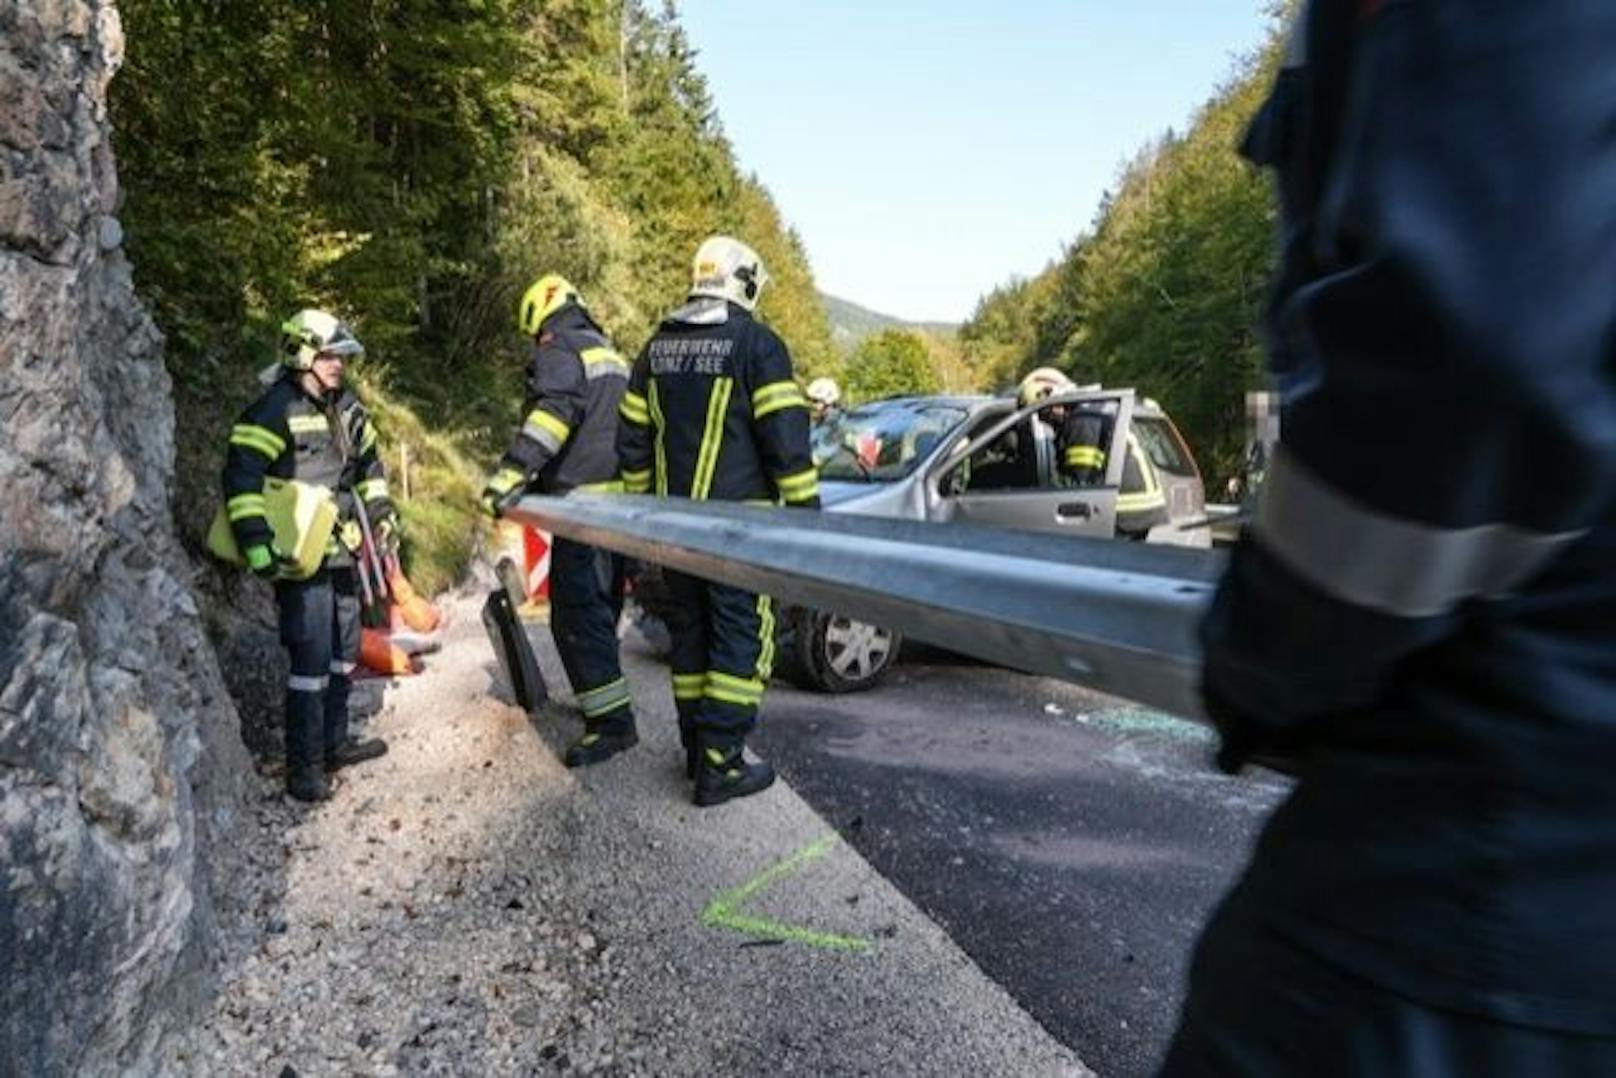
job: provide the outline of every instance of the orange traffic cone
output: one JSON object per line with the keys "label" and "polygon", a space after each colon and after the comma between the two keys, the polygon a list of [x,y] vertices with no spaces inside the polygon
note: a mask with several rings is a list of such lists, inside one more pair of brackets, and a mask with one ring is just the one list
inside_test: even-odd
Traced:
{"label": "orange traffic cone", "polygon": [[387,633],[369,628],[361,628],[360,663],[369,669],[387,676],[407,675],[419,673],[422,667],[418,661],[390,640]]}

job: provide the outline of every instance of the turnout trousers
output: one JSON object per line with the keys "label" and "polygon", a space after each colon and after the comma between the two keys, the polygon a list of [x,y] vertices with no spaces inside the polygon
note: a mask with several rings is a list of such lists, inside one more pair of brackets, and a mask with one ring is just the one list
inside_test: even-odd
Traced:
{"label": "turnout trousers", "polygon": [[288,770],[322,766],[326,752],[338,748],[348,737],[348,696],[360,649],[360,604],[352,566],[327,567],[306,581],[279,581],[275,586],[279,615],[280,640],[290,656],[290,670],[285,698],[285,753]]}
{"label": "turnout trousers", "polygon": [[1616,1074],[1616,1038],[1574,1035],[1516,1025],[1429,1006],[1362,980],[1317,957],[1264,923],[1255,903],[1238,888],[1216,913],[1197,946],[1190,975],[1190,991],[1159,1078],[1288,1078],[1299,1075],[1348,1078],[1514,1078],[1527,1075],[1584,1078]]}
{"label": "turnout trousers", "polygon": [[590,731],[619,732],[633,728],[632,696],[621,671],[617,627],[623,604],[625,577],[624,561],[621,556],[556,536],[552,545],[550,573],[552,636],[587,727]]}
{"label": "turnout trousers", "polygon": [[755,724],[764,689],[772,673],[775,645],[775,622],[772,603],[769,597],[668,570],[664,575],[674,603],[669,626],[672,642],[671,671],[682,740],[689,750],[699,737],[725,751],[739,746]]}

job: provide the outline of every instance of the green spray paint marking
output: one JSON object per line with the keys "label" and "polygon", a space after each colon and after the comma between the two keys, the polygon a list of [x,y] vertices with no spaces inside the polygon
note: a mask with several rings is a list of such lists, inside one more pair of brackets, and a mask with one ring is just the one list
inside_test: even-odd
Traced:
{"label": "green spray paint marking", "polygon": [[798,943],[822,949],[867,954],[872,948],[870,942],[861,938],[819,932],[798,926],[749,915],[741,911],[744,905],[775,882],[793,874],[809,863],[822,857],[840,841],[839,836],[832,831],[786,859],[768,868],[743,884],[718,896],[702,912],[703,923],[711,927],[728,929],[764,939]]}

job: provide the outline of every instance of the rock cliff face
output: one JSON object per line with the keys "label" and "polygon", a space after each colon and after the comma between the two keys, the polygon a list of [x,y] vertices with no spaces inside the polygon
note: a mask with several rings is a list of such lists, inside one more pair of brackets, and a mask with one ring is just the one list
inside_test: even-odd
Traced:
{"label": "rock cliff face", "polygon": [[207,886],[211,835],[228,832],[248,767],[213,653],[203,636],[167,504],[173,469],[173,408],[157,330],[135,299],[115,211],[118,188],[105,107],[107,85],[122,57],[123,40],[115,5],[107,0],[0,0],[0,967],[0,1071],[25,1074],[146,1069],[166,1015],[181,1013],[198,994],[214,906]]}

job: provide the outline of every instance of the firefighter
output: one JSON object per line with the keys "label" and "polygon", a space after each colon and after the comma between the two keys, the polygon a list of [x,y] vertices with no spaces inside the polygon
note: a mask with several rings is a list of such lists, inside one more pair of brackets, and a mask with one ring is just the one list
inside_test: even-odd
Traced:
{"label": "firefighter", "polygon": [[[809,453],[809,413],[784,342],[752,315],[768,276],[756,252],[735,239],[715,235],[697,250],[689,299],[663,322],[637,360],[621,408],[619,447],[625,489],[659,495],[818,508],[818,474]],[[744,754],[744,739],[753,726],[774,659],[774,613],[770,598],[670,571],[666,575],[678,613],[671,618],[673,691],[696,805],[707,806],[761,791],[774,781],[773,768]]]}
{"label": "firefighter", "polygon": [[[1056,430],[1056,464],[1061,473],[1070,478],[1074,485],[1087,486],[1102,484],[1106,469],[1105,435],[1108,425],[1104,413],[1079,407],[1056,406],[1047,411],[1048,421]],[[1049,367],[1034,369],[1022,379],[1017,394],[1018,405],[1023,408],[1030,407],[1049,396],[1077,391],[1078,387],[1062,371]]]}
{"label": "firefighter", "polygon": [[1600,0],[1435,4],[1316,0],[1304,8],[1289,58],[1244,144],[1248,157],[1277,168],[1282,210],[1281,253],[1267,314],[1268,348],[1281,397],[1281,436],[1249,527],[1203,625],[1205,704],[1220,733],[1219,764],[1231,771],[1258,757],[1295,771],[1297,786],[1267,823],[1249,866],[1204,929],[1165,1075],[1616,1075],[1616,458],[1616,94],[1612,93],[1616,6]]}
{"label": "firefighter", "polygon": [[[577,290],[563,277],[551,273],[538,279],[523,296],[518,307],[518,329],[532,342],[523,423],[482,494],[486,511],[497,517],[503,505],[530,487],[547,494],[620,491],[615,443],[619,408],[630,369],[586,307]],[[550,557],[551,632],[583,717],[584,732],[564,753],[563,761],[569,769],[599,763],[638,744],[630,690],[621,670],[616,628],[623,604],[625,572],[623,557],[557,536]]]}
{"label": "firefighter", "polygon": [[840,397],[839,387],[834,379],[827,377],[820,377],[810,381],[806,388],[806,396],[810,410],[812,425],[818,426],[834,422],[841,412],[839,405]]}
{"label": "firefighter", "polygon": [[[332,791],[325,774],[383,755],[388,747],[380,738],[358,740],[349,736],[348,698],[360,648],[360,612],[355,565],[356,501],[362,501],[374,526],[376,541],[389,546],[397,540],[397,519],[376,445],[378,436],[364,408],[344,383],[344,361],[364,350],[347,325],[323,310],[305,309],[283,323],[281,363],[275,380],[232,426],[222,478],[227,513],[236,542],[253,574],[274,582],[281,640],[290,655],[290,670],[285,697],[286,788],[292,797],[309,802],[328,799]],[[308,579],[288,579],[285,553],[277,549],[266,513],[265,481],[270,478],[295,481],[331,490],[337,502],[339,524],[318,570]]]}

